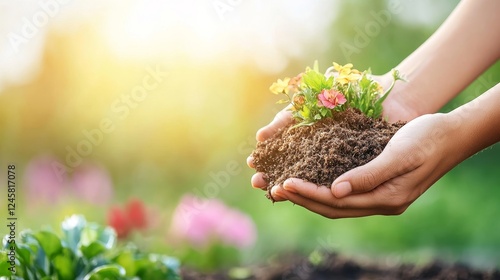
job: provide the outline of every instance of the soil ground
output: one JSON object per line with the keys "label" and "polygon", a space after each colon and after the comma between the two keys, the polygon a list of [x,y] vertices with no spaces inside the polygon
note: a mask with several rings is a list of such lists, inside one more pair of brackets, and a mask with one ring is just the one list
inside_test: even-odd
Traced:
{"label": "soil ground", "polygon": [[449,280],[496,280],[500,279],[500,270],[496,269],[482,270],[473,268],[464,264],[449,264],[437,261],[432,262],[426,265],[420,266],[409,264],[386,264],[366,263],[345,258],[333,253],[324,256],[323,261],[316,265],[314,265],[306,258],[295,255],[279,258],[279,262],[271,263],[256,267],[248,268],[248,276],[236,278],[229,276],[231,273],[227,271],[221,271],[213,273],[202,273],[187,269],[182,270],[182,276],[184,280],[228,280],[232,279],[261,280],[327,280],[331,279],[342,280],[388,280],[421,279],[432,280],[436,279]]}
{"label": "soil ground", "polygon": [[309,126],[301,126],[290,129],[294,124],[289,125],[281,129],[272,137],[262,142],[258,142],[256,148],[252,154],[256,171],[263,172],[270,187],[281,184],[288,178],[298,178],[328,187],[340,175],[352,169],[368,162],[380,154],[390,139],[404,123],[400,122],[391,124],[381,119],[370,119],[358,111],[350,108],[343,112],[336,112],[333,118],[325,118]]}

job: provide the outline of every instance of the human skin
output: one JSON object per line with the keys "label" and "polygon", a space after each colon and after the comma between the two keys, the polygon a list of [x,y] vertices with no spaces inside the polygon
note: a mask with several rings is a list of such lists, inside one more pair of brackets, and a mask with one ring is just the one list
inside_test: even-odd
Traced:
{"label": "human skin", "polygon": [[[295,178],[288,179],[280,186],[273,186],[271,192],[276,201],[290,201],[328,218],[355,217],[373,215],[394,215],[403,213],[411,203],[447,172],[468,157],[500,140],[500,85],[498,84],[476,99],[447,114],[429,114],[435,112],[460,92],[500,57],[500,19],[497,15],[500,10],[500,0],[463,0],[438,30],[420,47],[399,65],[395,68],[405,75],[409,82],[397,84],[384,103],[384,115],[391,121],[404,120],[411,121],[397,132],[380,155],[371,162],[347,172],[335,180],[329,189]],[[258,141],[264,141],[280,128],[292,121],[290,111],[282,110],[271,123],[258,131],[256,137]],[[252,178],[252,185],[257,188],[265,189],[267,186],[262,173],[256,173]],[[378,78],[383,85],[388,85],[391,77],[387,74]],[[247,161],[249,166],[254,167],[251,156]]]}

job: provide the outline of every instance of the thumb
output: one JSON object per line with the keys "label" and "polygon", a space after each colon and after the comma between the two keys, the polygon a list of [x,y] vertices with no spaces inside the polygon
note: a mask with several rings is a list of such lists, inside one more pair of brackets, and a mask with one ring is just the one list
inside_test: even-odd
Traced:
{"label": "thumb", "polygon": [[407,164],[414,161],[408,161],[409,157],[396,152],[395,150],[387,146],[380,155],[366,164],[351,170],[338,177],[332,184],[331,190],[334,196],[338,198],[344,197],[350,194],[361,193],[367,192],[372,190],[383,183],[393,178],[410,171],[409,169],[414,169],[415,167],[412,168]]}
{"label": "thumb", "polygon": [[256,137],[257,141],[263,141],[275,134],[280,128],[284,127],[293,121],[292,116],[292,115],[290,111],[290,106],[288,106],[282,110],[278,113],[276,115],[271,123],[262,128],[257,131]]}

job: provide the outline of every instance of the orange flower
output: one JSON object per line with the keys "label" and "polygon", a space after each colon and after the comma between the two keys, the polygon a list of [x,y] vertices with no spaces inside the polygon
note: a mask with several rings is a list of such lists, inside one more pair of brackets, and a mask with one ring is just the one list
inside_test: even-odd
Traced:
{"label": "orange flower", "polygon": [[293,98],[293,104],[296,109],[299,109],[303,104],[304,106],[305,101],[305,97],[302,95],[295,95]]}
{"label": "orange flower", "polygon": [[296,76],[290,79],[288,83],[288,90],[292,92],[293,93],[300,91],[300,89],[302,78],[303,73],[301,73]]}

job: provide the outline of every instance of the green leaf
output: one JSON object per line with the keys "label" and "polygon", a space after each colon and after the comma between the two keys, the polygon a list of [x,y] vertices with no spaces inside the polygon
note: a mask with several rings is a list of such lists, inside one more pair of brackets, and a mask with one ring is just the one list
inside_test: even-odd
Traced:
{"label": "green leaf", "polygon": [[305,119],[309,119],[310,115],[310,109],[306,106],[304,106],[300,112],[300,113],[304,118]]}
{"label": "green leaf", "polygon": [[87,223],[85,219],[82,215],[72,215],[71,217],[67,218],[61,223],[61,227],[63,234],[62,242],[65,242],[68,247],[75,253],[76,253],[78,245],[80,241],[81,235],[83,229]]}
{"label": "green leaf", "polygon": [[177,259],[157,254],[150,254],[137,260],[136,264],[138,268],[137,276],[143,279],[160,279],[175,280],[180,279],[179,272],[180,274],[180,265]]}
{"label": "green leaf", "polygon": [[93,242],[87,246],[81,246],[80,249],[84,257],[90,260],[91,259],[97,256],[106,251],[106,249],[104,245],[101,242],[97,241],[95,242]]}
{"label": "green leaf", "polygon": [[134,261],[134,256],[132,252],[128,250],[124,251],[123,251],[115,258],[115,262],[121,266],[126,270],[126,275],[128,276],[132,276],[136,275],[136,271],[137,271],[135,260]]}
{"label": "green leaf", "polygon": [[104,265],[98,267],[94,269],[82,279],[85,280],[113,280],[124,279],[126,274],[125,269],[122,267],[118,265]]}
{"label": "green leaf", "polygon": [[74,271],[73,262],[69,249],[65,249],[68,250],[65,254],[58,255],[54,258],[52,262],[54,267],[56,270],[60,280],[70,280],[75,279]]}
{"label": "green leaf", "polygon": [[333,87],[334,81],[334,77],[332,76],[328,78],[325,83],[325,88],[327,89],[331,89]]}
{"label": "green leaf", "polygon": [[45,252],[45,253],[51,261],[55,256],[61,252],[63,247],[62,246],[61,241],[57,235],[52,232],[48,231],[39,231],[38,233],[34,234],[34,238],[40,243],[40,245]]}
{"label": "green leaf", "polygon": [[16,252],[18,255],[19,260],[23,262],[29,263],[31,259],[31,252],[29,246],[28,246],[24,244],[17,244]]}
{"label": "green leaf", "polygon": [[362,77],[359,81],[359,86],[361,87],[361,91],[363,91],[363,89],[368,89],[369,87],[372,82],[367,76],[366,72],[363,72]]}
{"label": "green leaf", "polygon": [[100,228],[98,226],[94,225],[87,225],[82,229],[81,234],[80,245],[84,245],[87,246],[96,241],[97,241],[100,234],[99,232]]}
{"label": "green leaf", "polygon": [[0,253],[0,276],[11,276],[12,274],[10,270],[9,269],[11,265],[10,266],[9,260],[7,256],[8,250],[1,250]]}
{"label": "green leaf", "polygon": [[317,72],[319,72],[319,65],[318,60],[315,60],[313,66],[313,70]]}
{"label": "green leaf", "polygon": [[326,79],[324,75],[318,72],[313,70],[309,70],[302,76],[302,80],[304,84],[310,88],[315,92],[319,92],[323,89],[327,87],[327,83]]}
{"label": "green leaf", "polygon": [[82,253],[87,259],[91,259],[102,253],[107,250],[111,249],[115,246],[116,242],[116,233],[111,228],[99,226],[95,224],[88,224],[82,231],[80,240],[79,244],[79,248]]}
{"label": "green leaf", "polygon": [[90,246],[91,243],[97,242],[101,243],[106,249],[110,249],[114,247],[116,243],[116,234],[114,230],[108,227],[103,227],[96,224],[88,224],[82,231],[81,237],[80,241],[79,246]]}

